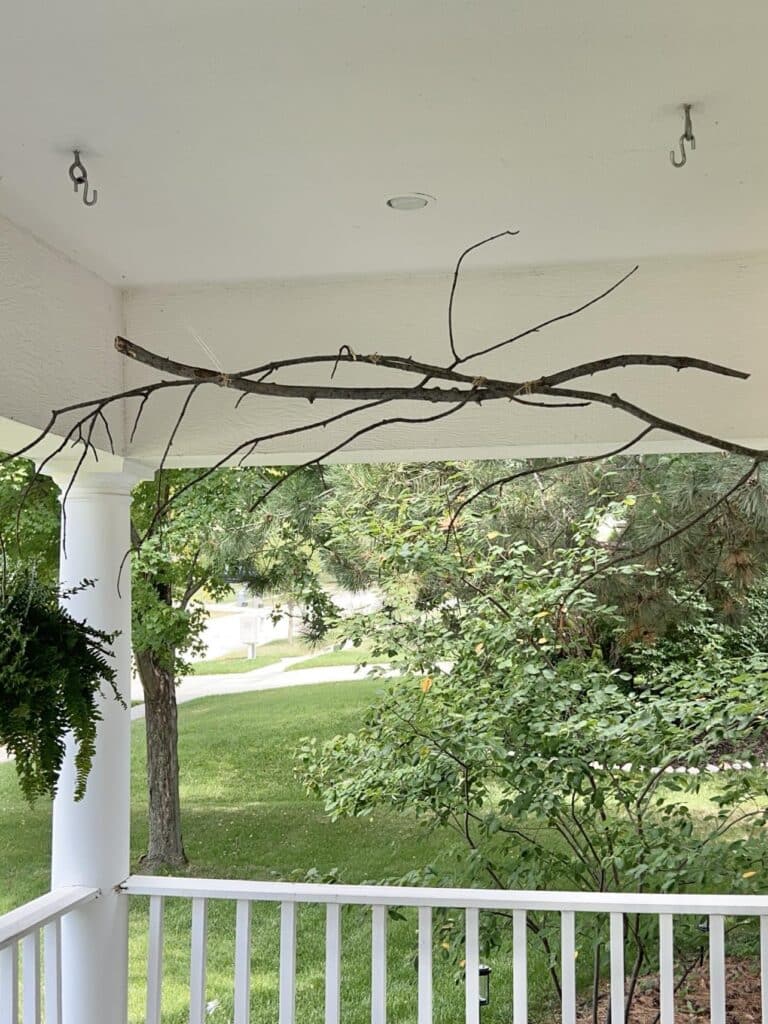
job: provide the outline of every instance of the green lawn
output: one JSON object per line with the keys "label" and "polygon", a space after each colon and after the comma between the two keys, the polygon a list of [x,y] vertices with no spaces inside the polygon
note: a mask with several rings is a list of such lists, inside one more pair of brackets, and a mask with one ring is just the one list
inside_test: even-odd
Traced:
{"label": "green lawn", "polygon": [[217,675],[249,672],[274,664],[287,657],[298,657],[311,654],[311,648],[301,641],[290,642],[282,640],[277,640],[259,647],[259,654],[252,658],[227,655],[220,658],[202,661],[194,664],[191,669],[191,675]]}
{"label": "green lawn", "polygon": [[[292,751],[302,735],[326,736],[353,729],[380,684],[370,680],[203,699],[179,708],[180,752],[185,840],[193,875],[258,879],[297,878],[314,866],[323,874],[337,868],[342,881],[360,882],[398,875],[427,862],[438,860],[446,847],[445,835],[425,835],[408,816],[389,814],[331,824],[316,800],[308,798],[292,777]],[[0,763],[0,913],[48,890],[50,811],[42,802],[30,810],[21,799],[12,765]],[[368,912],[352,908],[343,913],[344,1024],[362,1024],[370,1020],[370,920]],[[164,1024],[181,1024],[188,1019],[189,934],[190,906],[185,900],[168,900],[166,910]],[[252,1023],[271,1024],[276,1020],[278,908],[265,905],[254,907]],[[322,1022],[324,927],[322,911],[308,906],[299,913],[298,1020],[303,1024]],[[221,1004],[208,1018],[212,1024],[230,1024],[232,1013],[234,907],[225,903],[211,904],[209,924],[208,998]],[[415,1021],[414,914],[407,913],[404,920],[391,920],[389,932],[389,996],[392,1021]],[[130,1023],[142,1023],[146,964],[147,900],[134,898],[131,905]],[[133,870],[146,840],[144,739],[141,721],[133,725]],[[435,972],[435,1021],[463,1020],[463,996],[450,965],[441,963]],[[494,962],[494,990],[498,1002],[484,1014],[484,1024],[508,1024],[509,957]],[[539,1003],[546,986],[542,971],[533,972],[532,995]]]}
{"label": "green lawn", "polygon": [[[322,738],[354,729],[381,683],[361,680],[197,700],[179,708],[180,752],[185,840],[193,876],[299,880],[312,867],[324,874],[336,869],[340,881],[361,882],[396,876],[445,856],[449,837],[439,833],[425,834],[408,815],[381,813],[369,818],[330,823],[318,801],[307,797],[292,776],[292,753],[301,736],[312,734]],[[40,802],[31,810],[21,799],[12,764],[0,764],[0,914],[48,890],[51,809]],[[370,914],[350,907],[343,917],[343,1024],[366,1024],[370,1019]],[[253,916],[252,983],[252,1024],[273,1024],[277,1017],[279,909],[256,904]],[[164,1024],[186,1024],[188,1017],[190,906],[186,900],[168,900],[166,910]],[[298,949],[298,1020],[303,1024],[321,1024],[323,1015],[324,919],[320,908],[300,909]],[[220,1002],[208,1018],[212,1024],[231,1024],[235,907],[212,900],[209,919],[208,999]],[[416,1020],[415,956],[416,914],[409,912],[389,923],[389,1008],[391,1021],[406,1024]],[[146,966],[147,901],[136,897],[130,905],[130,1024],[142,1023]],[[141,721],[133,725],[133,870],[141,871],[137,862],[146,842],[144,735]],[[436,930],[435,971],[435,1022],[445,1024],[463,1019],[463,988],[456,984],[455,967],[440,959],[439,934]],[[556,1020],[545,962],[537,943],[529,939],[530,1022]],[[493,1004],[483,1012],[483,1024],[510,1024],[511,956],[508,947],[493,953]],[[581,915],[578,969],[580,986],[588,987],[591,956],[586,915]]]}
{"label": "green lawn", "polygon": [[278,663],[284,655],[264,654],[249,658],[236,658],[230,657],[199,662],[194,664],[191,668],[191,675],[224,675],[238,673],[246,673]]}
{"label": "green lawn", "polygon": [[372,656],[370,649],[365,646],[356,647],[350,647],[326,651],[288,666],[287,671],[300,670],[319,667],[331,667],[366,664],[383,664],[387,659]]}
{"label": "green lawn", "polygon": [[288,667],[287,671],[321,667],[330,667],[382,663],[385,659],[373,657],[367,647],[336,649],[313,655],[310,647],[301,641],[290,643],[286,641],[274,641],[258,648],[259,652],[254,658],[229,656],[195,663],[192,667],[192,675],[218,675],[249,672],[274,664],[287,657],[299,657],[303,659]]}

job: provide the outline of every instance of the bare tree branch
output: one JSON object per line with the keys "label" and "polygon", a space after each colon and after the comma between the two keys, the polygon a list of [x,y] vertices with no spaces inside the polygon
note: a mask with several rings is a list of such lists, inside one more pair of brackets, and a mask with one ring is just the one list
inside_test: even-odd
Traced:
{"label": "bare tree branch", "polygon": [[384,402],[372,402],[352,408],[311,423],[250,438],[228,452],[215,463],[201,471],[198,475],[170,494],[156,510],[144,537],[140,538],[141,544],[151,534],[160,518],[190,490],[205,480],[218,470],[225,467],[242,453],[237,465],[242,465],[245,460],[250,457],[258,446],[271,440],[308,432],[320,428],[324,428],[334,423],[360,412],[365,412],[384,404]]}
{"label": "bare tree branch", "polygon": [[516,231],[506,230],[493,235],[469,246],[460,255],[455,266],[448,306],[448,319],[449,341],[451,352],[454,358],[454,366],[459,364],[463,361],[459,356],[455,344],[453,310],[455,295],[463,262],[470,253],[494,241],[506,236],[514,237],[520,233]]}
{"label": "bare tree branch", "polygon": [[345,439],[329,448],[321,454],[291,468],[289,472],[269,487],[250,508],[252,512],[258,507],[273,493],[297,472],[310,466],[319,464],[346,448],[360,437],[386,426],[397,424],[423,424],[435,422],[446,418],[460,411],[465,405],[459,405],[432,415],[420,417],[412,417],[398,416],[386,418],[360,428],[349,435]]}
{"label": "bare tree branch", "polygon": [[664,535],[642,547],[622,552],[607,560],[585,574],[579,581],[562,599],[562,604],[566,604],[574,594],[592,580],[620,565],[635,562],[652,552],[658,550],[708,518],[751,480],[760,468],[761,460],[754,460],[747,469],[728,490],[708,504],[707,507]]}
{"label": "bare tree branch", "polygon": [[[123,355],[151,368],[178,376],[182,381],[161,381],[137,390],[142,396],[148,389],[159,390],[181,384],[209,384],[264,396],[305,399],[311,402],[318,400],[372,400],[378,398],[435,402],[464,402],[470,394],[472,401],[507,399],[520,395],[530,395],[578,378],[633,365],[668,367],[676,370],[691,369],[747,380],[749,373],[694,357],[657,354],[631,353],[605,357],[575,366],[532,380],[513,381],[461,373],[453,368],[426,363],[409,357],[341,351],[333,355],[311,356],[270,363],[270,374],[286,367],[305,366],[320,363],[356,363],[411,373],[426,374],[428,378],[468,384],[470,389],[426,387],[422,382],[403,387],[282,384],[263,380],[262,368],[227,373],[177,361],[154,353],[118,335],[114,345]],[[115,397],[132,396],[138,392],[132,391]],[[262,379],[250,380],[255,374],[262,374]]]}
{"label": "bare tree branch", "polygon": [[[501,401],[543,409],[582,408],[599,405],[619,411],[644,425],[633,439],[601,454],[554,461],[536,469],[535,473],[604,459],[627,450],[655,430],[711,449],[749,457],[754,469],[768,458],[768,453],[657,414],[612,391],[570,386],[574,381],[627,367],[691,370],[739,380],[749,377],[744,371],[692,356],[652,353],[621,353],[566,366],[532,379],[504,379],[465,372],[459,368],[471,360],[493,353],[549,326],[574,317],[611,295],[637,271],[637,266],[599,294],[569,310],[546,319],[503,340],[486,345],[465,356],[458,355],[454,325],[454,305],[464,261],[473,251],[502,237],[516,235],[515,231],[504,231],[467,247],[456,261],[448,304],[448,332],[452,361],[443,366],[396,354],[358,353],[343,344],[338,351],[268,361],[259,366],[230,373],[161,356],[125,338],[115,338],[116,348],[123,356],[169,376],[116,393],[67,405],[55,410],[36,439],[5,458],[28,455],[62,424],[64,434],[38,466],[38,475],[62,452],[72,447],[77,454],[70,488],[89,455],[99,456],[92,437],[97,423],[105,429],[111,451],[116,450],[107,414],[131,398],[139,401],[129,438],[131,444],[151,397],[179,387],[185,394],[178,414],[170,427],[159,467],[164,469],[195,392],[204,384],[238,392],[241,400],[249,394],[267,400],[274,398],[355,403],[353,407],[307,423],[290,424],[236,444],[213,464],[168,499],[159,500],[151,530],[173,501],[218,469],[239,458],[241,465],[264,442],[307,434],[356,414],[369,412],[394,401],[418,402],[448,407],[431,415],[382,417],[360,427],[321,453],[294,468],[291,473],[337,455],[358,439],[393,424],[427,424],[443,419],[468,406],[482,407],[484,403]],[[291,368],[305,371],[325,365],[330,369],[330,382],[284,383],[279,374]],[[450,534],[460,513],[484,492],[535,472],[527,468],[490,483],[464,501],[452,516]],[[341,365],[365,367],[372,382],[361,384],[335,383],[335,374]],[[405,375],[401,385],[374,383],[382,370]]]}
{"label": "bare tree branch", "polygon": [[768,452],[705,433],[680,423],[657,416],[614,393],[608,395],[601,393],[574,389],[552,388],[541,392],[555,396],[563,396],[605,405],[627,413],[633,417],[668,433],[691,440],[701,445],[733,454],[748,457],[760,462],[765,461],[768,457]]}
{"label": "bare tree branch", "polygon": [[570,318],[577,315],[609,295],[621,286],[639,269],[639,265],[635,265],[631,270],[603,292],[577,307],[562,314],[557,315],[539,323],[516,334],[507,339],[477,350],[460,360],[461,363],[486,355],[501,348],[512,344],[553,324]]}
{"label": "bare tree branch", "polygon": [[650,426],[645,428],[629,441],[608,451],[588,456],[583,456],[548,462],[543,466],[527,467],[514,473],[497,478],[475,491],[460,504],[454,512],[448,526],[449,532],[453,530],[458,519],[468,506],[483,495],[496,488],[502,488],[512,482],[541,473],[549,472],[573,466],[587,464],[605,460],[623,453],[627,451],[651,433],[655,428]]}

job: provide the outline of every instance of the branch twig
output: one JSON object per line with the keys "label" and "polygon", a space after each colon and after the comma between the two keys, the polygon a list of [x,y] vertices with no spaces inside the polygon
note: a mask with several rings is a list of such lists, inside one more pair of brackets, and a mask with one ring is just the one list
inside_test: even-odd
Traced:
{"label": "branch twig", "polygon": [[[751,458],[752,467],[744,483],[768,457],[767,452],[720,437],[657,414],[614,392],[573,387],[570,383],[629,366],[698,371],[743,381],[749,375],[743,371],[692,356],[650,353],[624,353],[573,364],[531,379],[502,379],[464,372],[460,367],[470,361],[493,353],[549,326],[574,317],[611,295],[637,271],[635,267],[596,296],[573,308],[463,356],[458,354],[454,326],[454,304],[464,260],[475,250],[502,237],[516,235],[514,231],[502,231],[465,248],[455,264],[448,304],[448,330],[452,361],[443,366],[396,354],[358,353],[345,343],[338,351],[268,361],[259,366],[231,373],[185,363],[154,353],[121,336],[114,341],[119,353],[170,377],[111,394],[62,406],[54,412],[36,439],[5,458],[29,455],[39,443],[51,437],[59,424],[70,424],[38,467],[37,476],[68,447],[76,449],[75,468],[67,492],[89,456],[99,456],[92,437],[97,424],[104,428],[111,451],[116,450],[106,413],[134,398],[139,402],[128,441],[132,443],[149,400],[158,393],[179,388],[186,392],[179,413],[170,428],[160,464],[162,471],[197,388],[208,385],[268,399],[278,398],[317,401],[354,402],[356,406],[311,422],[289,425],[237,444],[211,466],[169,499],[174,502],[188,489],[239,456],[241,464],[265,441],[306,434],[358,413],[370,411],[394,401],[418,402],[448,407],[435,415],[382,417],[359,428],[288,474],[339,454],[360,437],[394,424],[429,424],[443,419],[468,405],[480,407],[486,402],[502,401],[545,409],[578,408],[600,405],[616,410],[645,425],[632,440],[599,455],[560,460],[508,475],[481,488],[461,504],[452,517],[450,534],[460,513],[486,491],[527,475],[608,458],[631,448],[655,429],[711,449]],[[356,363],[375,378],[383,370],[419,378],[396,385],[334,383],[334,377],[340,365]],[[325,365],[331,369],[331,383],[282,383],[279,372],[291,368],[308,369]],[[168,508],[168,500],[159,501],[152,529]],[[668,535],[670,540],[695,524],[701,515]],[[664,538],[650,547],[657,547],[666,542]]]}

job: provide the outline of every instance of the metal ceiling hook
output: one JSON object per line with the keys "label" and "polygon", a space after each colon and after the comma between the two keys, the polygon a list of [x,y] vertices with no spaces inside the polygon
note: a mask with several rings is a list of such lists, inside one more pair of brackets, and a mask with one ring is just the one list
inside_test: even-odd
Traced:
{"label": "metal ceiling hook", "polygon": [[89,184],[87,178],[84,183],[83,202],[84,205],[89,207],[96,204],[98,197],[98,190],[94,189],[91,193],[91,197],[89,200]]}
{"label": "metal ceiling hook", "polygon": [[74,185],[74,190],[77,194],[80,185],[87,182],[87,172],[80,158],[80,151],[76,149],[73,152],[74,159],[69,168],[69,176]]}
{"label": "metal ceiling hook", "polygon": [[73,161],[69,168],[69,176],[73,184],[75,193],[78,193],[80,186],[84,185],[83,198],[83,203],[87,206],[92,206],[96,204],[98,197],[98,191],[94,189],[89,200],[89,184],[87,171],[80,158],[80,151],[76,149],[73,152]]}
{"label": "metal ceiling hook", "polygon": [[687,161],[687,155],[685,145],[686,141],[690,146],[691,150],[695,150],[696,146],[695,138],[692,127],[691,110],[691,104],[684,104],[684,131],[679,140],[680,157],[677,161],[674,149],[670,151],[670,159],[673,166],[677,168],[684,166]]}

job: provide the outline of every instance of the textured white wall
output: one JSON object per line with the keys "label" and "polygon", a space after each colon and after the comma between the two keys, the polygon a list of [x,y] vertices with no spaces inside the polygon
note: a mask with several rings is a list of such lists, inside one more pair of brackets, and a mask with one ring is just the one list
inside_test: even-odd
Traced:
{"label": "textured white wall", "polygon": [[[122,388],[123,368],[112,341],[122,327],[122,296],[118,290],[8,221],[0,217],[0,450],[14,448],[30,435],[25,427],[40,427],[46,423],[52,408]],[[122,447],[124,435],[122,411],[110,418],[116,447]],[[102,434],[95,435],[96,444],[107,443]]]}
{"label": "textured white wall", "polygon": [[[645,261],[636,275],[617,292],[579,316],[546,329],[487,360],[467,364],[478,372],[523,380],[588,359],[630,351],[687,354],[736,365],[754,374],[747,383],[695,373],[631,369],[605,374],[600,384],[660,413],[714,433],[768,445],[768,348],[764,338],[768,317],[768,254],[750,256]],[[274,358],[337,350],[344,343],[359,351],[407,354],[447,362],[446,312],[450,278],[443,275],[239,285],[135,289],[125,294],[127,335],[143,346],[192,362],[212,365],[212,354],[223,369],[236,371]],[[350,456],[358,460],[489,456],[589,452],[629,439],[638,429],[625,415],[602,409],[545,412],[493,402],[481,410],[466,409],[444,424],[419,427],[391,426],[354,444]],[[456,332],[460,352],[481,347],[598,294],[630,268],[627,263],[591,264],[466,275],[456,297]],[[193,400],[187,420],[173,447],[176,464],[209,462],[249,436],[330,413],[329,404],[250,398],[234,413],[235,394],[201,388]],[[256,455],[263,462],[296,462],[326,449],[343,436],[341,427],[267,444]],[[150,404],[130,454],[142,460],[156,456],[168,429],[170,408]],[[372,380],[372,370],[340,367],[335,381]],[[681,449],[681,443],[653,435],[644,450]],[[126,379],[133,385],[152,378],[140,366],[130,364]],[[425,414],[435,410],[400,404],[388,413]],[[327,379],[328,368],[315,372],[315,379]],[[365,420],[348,420],[348,431]],[[181,396],[176,394],[171,405],[177,410]]]}

